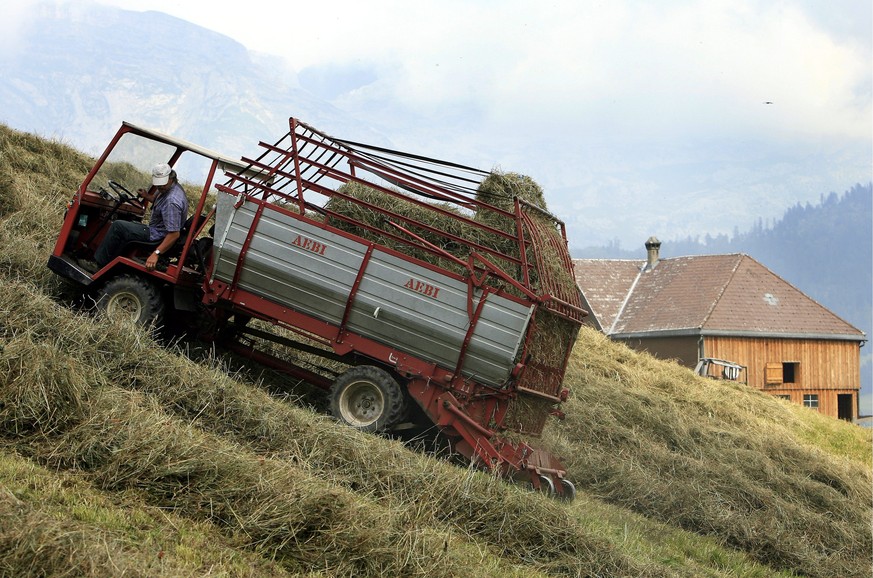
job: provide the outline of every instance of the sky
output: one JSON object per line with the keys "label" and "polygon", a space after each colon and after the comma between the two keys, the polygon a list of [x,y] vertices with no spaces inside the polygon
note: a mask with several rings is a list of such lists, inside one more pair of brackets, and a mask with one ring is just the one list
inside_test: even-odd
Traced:
{"label": "sky", "polygon": [[[660,0],[656,3],[633,0],[491,0],[282,2],[211,0],[208,4],[167,0],[100,0],[125,9],[161,11],[231,37],[253,51],[282,57],[302,87],[377,128],[396,148],[484,168],[527,173],[545,189],[549,209],[567,222],[572,247],[619,242],[623,248],[640,246],[653,233],[663,240],[747,230],[756,219],[775,220],[792,204],[818,201],[821,195],[871,181],[873,149],[871,103],[873,17],[870,0]],[[26,9],[26,2],[8,8],[0,37],[14,21],[9,12]]]}

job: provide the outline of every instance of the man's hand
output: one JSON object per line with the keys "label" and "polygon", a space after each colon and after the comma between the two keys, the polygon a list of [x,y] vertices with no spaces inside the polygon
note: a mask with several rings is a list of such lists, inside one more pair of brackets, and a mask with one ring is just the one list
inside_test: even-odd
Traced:
{"label": "man's hand", "polygon": [[137,194],[148,202],[153,203],[155,199],[155,194],[152,193],[143,188],[139,188],[137,191]]}
{"label": "man's hand", "polygon": [[152,252],[147,259],[145,265],[147,270],[150,271],[154,270],[159,259],[159,255],[154,252]]}

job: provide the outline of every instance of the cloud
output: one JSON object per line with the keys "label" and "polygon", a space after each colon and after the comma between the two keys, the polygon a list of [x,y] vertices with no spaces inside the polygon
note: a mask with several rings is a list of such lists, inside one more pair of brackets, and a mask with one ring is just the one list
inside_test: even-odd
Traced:
{"label": "cloud", "polygon": [[473,3],[449,0],[441,3],[417,3],[414,9],[395,1],[340,6],[330,13],[301,14],[301,18],[320,25],[296,27],[283,51],[302,67],[345,66],[372,71],[375,76],[366,86],[358,86],[338,101],[363,117],[390,109],[408,111],[426,119],[468,109],[470,126],[496,135],[513,134],[524,140],[541,135],[575,136],[590,143],[647,139],[670,141],[713,137],[796,139],[836,138],[869,139],[871,70],[870,53],[851,36],[841,37],[819,23],[799,4],[751,0],[650,3],[629,1],[605,3],[581,0],[547,2],[533,10],[522,0]]}
{"label": "cloud", "polygon": [[[343,110],[380,130],[398,148],[485,168],[494,164],[533,176],[546,189],[550,206],[575,225],[570,234],[576,238],[637,240],[654,233],[668,240],[675,233],[724,232],[747,227],[753,217],[777,218],[788,205],[870,180],[872,150],[871,8],[868,0],[846,0],[838,10],[810,0],[673,0],[655,3],[641,0],[550,0],[533,6],[526,0],[424,0],[420,2],[389,0],[283,3],[248,0],[243,23],[238,1],[212,0],[209,9],[176,0],[103,0],[126,9],[163,11],[232,37],[250,49],[281,56],[311,89]],[[701,208],[707,204],[719,207],[719,216]],[[665,232],[651,230],[657,221]]]}
{"label": "cloud", "polygon": [[[377,76],[366,90],[358,84],[346,103],[381,108],[396,106],[425,115],[439,114],[441,110],[469,106],[482,116],[481,121],[499,128],[517,124],[519,118],[549,131],[608,133],[625,139],[641,135],[684,137],[716,132],[746,134],[764,131],[783,138],[826,136],[866,138],[870,124],[871,62],[868,26],[859,28],[856,19],[837,16],[806,0],[776,2],[759,0],[679,0],[655,3],[639,1],[553,0],[532,7],[527,0],[449,0],[409,3],[402,0],[345,1],[280,5],[252,0],[245,7],[253,25],[240,26],[238,2],[214,0],[207,11],[194,4],[165,0],[116,0],[109,3],[129,8],[162,10],[234,37],[249,48],[286,57],[294,70],[318,74],[320,67],[370,71]],[[860,0],[849,0],[841,12],[869,13]]]}
{"label": "cloud", "polygon": [[35,8],[30,2],[11,2],[4,6],[2,18],[0,18],[0,60],[14,61],[19,56],[21,40],[26,32]]}

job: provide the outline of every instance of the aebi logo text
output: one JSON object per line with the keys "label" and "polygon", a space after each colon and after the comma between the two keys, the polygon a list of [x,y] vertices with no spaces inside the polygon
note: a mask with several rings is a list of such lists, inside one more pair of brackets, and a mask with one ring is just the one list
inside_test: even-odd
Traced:
{"label": "aebi logo text", "polygon": [[404,284],[404,287],[411,290],[422,294],[433,299],[437,299],[440,291],[440,288],[416,279],[410,278],[408,282]]}
{"label": "aebi logo text", "polygon": [[292,244],[310,252],[320,255],[324,255],[327,246],[324,244],[302,236],[298,234]]}

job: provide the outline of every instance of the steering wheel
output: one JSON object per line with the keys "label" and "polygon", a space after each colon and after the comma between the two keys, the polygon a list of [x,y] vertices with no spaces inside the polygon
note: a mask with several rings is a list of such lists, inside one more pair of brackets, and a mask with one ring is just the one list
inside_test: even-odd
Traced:
{"label": "steering wheel", "polygon": [[108,180],[108,184],[113,193],[105,191],[109,197],[120,203],[129,203],[140,209],[144,209],[144,206],[138,195],[133,194],[122,184],[112,180]]}

